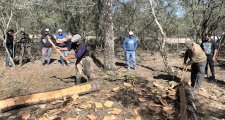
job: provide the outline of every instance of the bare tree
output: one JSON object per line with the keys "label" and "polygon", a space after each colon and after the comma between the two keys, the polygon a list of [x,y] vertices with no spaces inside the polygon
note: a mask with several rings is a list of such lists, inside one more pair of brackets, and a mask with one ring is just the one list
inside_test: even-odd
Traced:
{"label": "bare tree", "polygon": [[112,12],[112,0],[105,0],[104,3],[104,29],[105,35],[104,56],[104,66],[105,64],[104,69],[107,70],[112,70],[114,67],[114,40],[113,33],[114,35],[113,29]]}
{"label": "bare tree", "polygon": [[155,13],[153,1],[151,0],[149,0],[149,1],[151,5],[151,10],[154,17],[156,23],[160,30],[162,36],[162,40],[161,44],[162,43],[161,45],[160,52],[163,58],[164,66],[165,64],[166,69],[165,69],[168,74],[176,74],[173,72],[175,72],[171,65],[169,63],[169,59],[166,51],[165,48],[166,35],[165,32],[164,32],[162,27],[157,18]]}
{"label": "bare tree", "polygon": [[[7,17],[9,17],[8,20],[6,19],[8,18],[4,18],[3,22],[4,21],[2,24],[3,25],[1,29],[2,29],[3,33],[5,36],[5,37],[4,39],[2,35],[3,44],[4,42],[4,47],[9,58],[10,62],[13,68],[14,66],[15,68],[15,64],[12,58],[8,49],[6,45],[6,41],[7,37],[6,38],[8,27],[9,29],[9,25],[12,19],[13,15],[13,11],[11,9],[10,16]],[[7,21],[7,23],[5,22]]]}
{"label": "bare tree", "polygon": [[185,20],[186,24],[190,24],[189,25],[191,33],[192,38],[193,36],[193,40],[198,41],[198,39],[206,33],[214,33],[221,23],[223,23],[223,22],[225,18],[225,13],[224,15],[225,7],[224,0],[184,0],[180,0],[180,4],[182,5],[185,10],[185,18],[188,20]]}

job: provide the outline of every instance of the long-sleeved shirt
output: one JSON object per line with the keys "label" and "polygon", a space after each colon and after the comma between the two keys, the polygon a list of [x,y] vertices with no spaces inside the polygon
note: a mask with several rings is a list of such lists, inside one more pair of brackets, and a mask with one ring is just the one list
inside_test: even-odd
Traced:
{"label": "long-sleeved shirt", "polygon": [[76,50],[75,51],[75,57],[79,60],[83,59],[82,58],[88,54],[88,52],[87,45],[83,44],[79,44],[81,45],[77,46],[73,43],[72,42],[68,42],[67,47],[68,50],[70,51],[72,49]]}
{"label": "long-sleeved shirt", "polygon": [[188,58],[190,58],[190,59],[193,63],[197,63],[202,62],[205,60],[206,60],[206,56],[204,52],[200,46],[201,45],[199,45],[195,43],[193,43],[193,45],[191,49],[187,49],[185,53],[184,60],[185,65]]}
{"label": "long-sleeved shirt", "polygon": [[13,45],[14,37],[14,36],[7,33],[6,38],[6,44],[9,45]]}
{"label": "long-sleeved shirt", "polygon": [[125,37],[125,40],[123,42],[123,49],[126,51],[136,51],[137,47],[137,41],[135,37],[131,36],[129,36]]}

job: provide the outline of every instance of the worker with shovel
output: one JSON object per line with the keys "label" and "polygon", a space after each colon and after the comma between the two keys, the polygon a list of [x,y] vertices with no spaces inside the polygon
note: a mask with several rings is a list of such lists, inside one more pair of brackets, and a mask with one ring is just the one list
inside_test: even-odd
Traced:
{"label": "worker with shovel", "polygon": [[[204,78],[206,62],[207,59],[205,54],[201,47],[196,43],[190,40],[186,40],[185,43],[187,49],[185,53],[184,60],[184,68],[185,68],[190,65],[191,65],[191,85],[194,89],[194,92],[198,92],[200,88],[202,82]],[[189,58],[190,60],[187,64],[187,60]]]}
{"label": "worker with shovel", "polygon": [[76,59],[75,65],[76,77],[76,84],[79,84],[81,81],[81,77],[83,77],[87,79],[89,81],[93,80],[94,75],[93,72],[93,67],[91,66],[91,62],[93,61],[89,56],[89,52],[86,44],[83,44],[81,40],[81,37],[78,33],[71,38],[72,39],[66,38],[68,40],[67,45],[68,46],[63,48],[61,47],[57,47],[57,49],[68,51],[72,50],[72,48],[75,52],[75,54],[74,55],[70,55],[64,58],[66,60],[72,59]]}
{"label": "worker with shovel", "polygon": [[56,41],[55,37],[51,34],[50,33],[49,29],[45,29],[44,32],[44,33],[41,37],[42,51],[42,57],[41,61],[43,66],[46,64],[46,60],[47,60],[47,64],[49,65],[51,61],[50,62],[51,58],[52,47],[52,43],[48,40],[49,38],[55,42]]}

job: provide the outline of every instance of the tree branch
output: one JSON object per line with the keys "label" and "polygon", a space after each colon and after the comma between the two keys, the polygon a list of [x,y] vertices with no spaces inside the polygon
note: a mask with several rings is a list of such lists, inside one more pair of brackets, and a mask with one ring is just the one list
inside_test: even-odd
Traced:
{"label": "tree branch", "polygon": [[172,66],[170,65],[168,56],[166,51],[165,48],[166,34],[164,32],[162,27],[157,18],[155,14],[154,7],[152,0],[149,0],[150,2],[152,13],[154,17],[155,21],[159,28],[162,35],[163,36],[162,41],[160,52],[162,57],[163,57],[163,60],[165,67],[166,72],[169,74],[175,75],[176,74]]}
{"label": "tree branch", "polygon": [[164,33],[163,29],[158,20],[155,14],[154,7],[152,0],[149,0],[150,2],[152,13],[154,17],[155,21],[158,26],[163,37],[163,39],[161,49],[164,49],[165,45],[166,34]]}

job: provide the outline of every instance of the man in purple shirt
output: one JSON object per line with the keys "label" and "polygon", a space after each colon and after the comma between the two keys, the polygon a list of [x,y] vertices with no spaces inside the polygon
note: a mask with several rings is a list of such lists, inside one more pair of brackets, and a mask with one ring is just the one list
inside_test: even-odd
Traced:
{"label": "man in purple shirt", "polygon": [[77,59],[75,64],[76,76],[76,82],[78,85],[81,81],[81,77],[83,77],[90,81],[92,80],[94,76],[93,72],[93,68],[91,67],[91,63],[92,59],[89,57],[89,53],[86,44],[81,43],[81,36],[79,34],[75,34],[71,39],[65,38],[68,39],[67,46],[63,48],[59,48],[59,47],[57,48],[61,50],[65,50],[69,51],[73,49],[76,52],[74,53],[76,54],[65,57],[65,60],[73,59]]}

